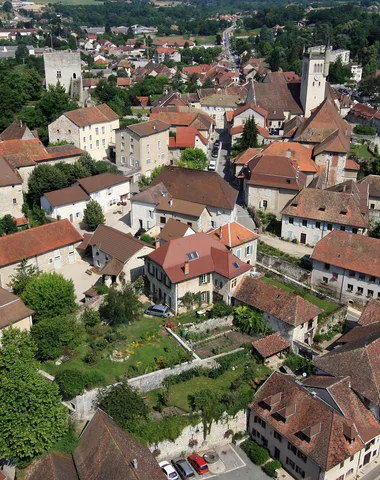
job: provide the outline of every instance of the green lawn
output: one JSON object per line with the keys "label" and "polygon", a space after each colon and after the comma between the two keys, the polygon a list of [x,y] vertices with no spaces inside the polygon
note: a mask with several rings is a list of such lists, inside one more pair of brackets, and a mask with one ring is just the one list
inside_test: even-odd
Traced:
{"label": "green lawn", "polygon": [[236,33],[236,31],[234,31],[234,35],[236,38],[250,36],[255,36],[259,34],[260,32],[260,28],[256,28],[258,29],[247,30],[241,29],[237,31],[240,33]]}
{"label": "green lawn", "polygon": [[[126,340],[115,341],[100,353],[100,357],[96,364],[91,366],[86,363],[84,359],[89,350],[88,344],[83,344],[75,349],[73,357],[68,361],[59,366],[55,365],[55,361],[48,361],[43,364],[42,368],[52,375],[63,369],[74,368],[84,371],[92,370],[101,373],[105,379],[104,384],[107,385],[115,382],[121,375],[137,376],[161,368],[170,364],[180,363],[185,360],[186,352],[178,345],[176,341],[161,328],[163,324],[161,320],[154,317],[144,317],[142,320],[134,323],[129,326],[122,326],[118,328],[118,332],[126,337]],[[130,356],[129,361],[120,363],[109,360],[109,356],[114,348],[116,348],[120,351],[128,353]]]}
{"label": "green lawn", "polygon": [[351,143],[350,148],[350,153],[356,156],[357,157],[373,157],[373,156],[368,147],[369,146],[365,144],[361,145],[358,145]]}
{"label": "green lawn", "polygon": [[50,3],[61,3],[64,5],[97,5],[105,3],[103,1],[89,0],[39,0],[35,3],[45,4]]}
{"label": "green lawn", "polygon": [[[324,310],[326,314],[328,314],[338,309],[339,307],[338,305],[333,303],[326,300],[320,299],[315,296],[311,294],[305,294],[304,297],[306,300]],[[298,293],[299,289],[290,285],[281,283],[281,282],[275,280],[265,276],[260,279],[267,283],[273,285],[286,291],[294,293]]]}
{"label": "green lawn", "polygon": [[132,113],[132,114],[138,116],[136,115],[140,114],[144,116],[149,115],[150,111],[150,109],[148,108],[145,109],[140,107],[131,107]]}
{"label": "green lawn", "polygon": [[194,39],[195,40],[197,44],[201,45],[208,44],[215,44],[216,42],[216,37],[215,35],[211,35],[209,36],[195,36]]}

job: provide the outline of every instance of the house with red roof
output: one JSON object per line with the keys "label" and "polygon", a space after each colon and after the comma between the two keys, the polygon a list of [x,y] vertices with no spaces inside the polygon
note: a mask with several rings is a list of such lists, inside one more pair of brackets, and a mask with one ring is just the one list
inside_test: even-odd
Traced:
{"label": "house with red roof", "polygon": [[11,275],[13,275],[23,259],[28,259],[28,265],[34,265],[44,272],[58,271],[63,266],[76,263],[79,258],[76,247],[84,239],[73,225],[67,220],[62,220],[56,222],[25,230],[12,234],[6,236],[0,237],[0,286],[6,288],[10,280]]}
{"label": "house with red roof", "polygon": [[352,304],[364,305],[371,299],[380,299],[380,239],[355,234],[347,231],[333,230],[319,241],[314,248],[311,258],[313,265],[311,277],[311,283],[314,288],[337,298],[341,301],[346,301]]}
{"label": "house with red roof", "polygon": [[238,140],[242,135],[246,121],[250,118],[254,118],[258,132],[258,144],[269,143],[269,131],[267,127],[267,122],[268,112],[264,109],[258,106],[253,103],[249,103],[240,107],[235,110],[230,110],[226,112],[225,123],[225,128],[227,128],[230,135],[232,144]]}
{"label": "house with red roof", "polygon": [[172,164],[173,164],[180,160],[182,154],[185,149],[190,148],[197,148],[203,151],[207,156],[208,152],[208,139],[194,127],[183,127],[177,126],[175,136],[169,136],[169,158]]}
{"label": "house with red roof", "polygon": [[64,140],[75,145],[77,147],[86,151],[96,160],[102,160],[108,157],[109,148],[114,147],[115,139],[115,130],[119,128],[119,117],[106,103],[92,107],[82,108],[66,112],[48,126],[50,143],[55,143]]}
{"label": "house with red roof", "polygon": [[[380,434],[380,427],[373,415],[362,403],[351,385],[351,373],[341,373],[336,377],[321,375],[309,377],[301,382],[288,375],[275,371],[256,392],[254,401],[249,405],[248,431],[253,440],[268,449],[271,456],[280,461],[283,467],[292,477],[300,480],[304,478],[309,479],[342,480],[356,477],[359,471],[362,473],[364,465],[377,464],[379,456],[378,445]],[[347,365],[344,361],[341,365]]]}
{"label": "house with red roof", "polygon": [[181,61],[181,55],[179,51],[174,48],[157,47],[154,53],[154,62],[157,63],[163,63],[169,61],[173,61],[177,63]]}
{"label": "house with red roof", "polygon": [[150,292],[155,301],[163,301],[176,314],[186,310],[180,299],[187,293],[190,292],[199,295],[198,306],[207,306],[221,299],[229,303],[233,293],[244,277],[248,275],[252,267],[239,259],[229,251],[227,247],[211,236],[202,232],[170,240],[145,257],[145,272],[149,285]]}

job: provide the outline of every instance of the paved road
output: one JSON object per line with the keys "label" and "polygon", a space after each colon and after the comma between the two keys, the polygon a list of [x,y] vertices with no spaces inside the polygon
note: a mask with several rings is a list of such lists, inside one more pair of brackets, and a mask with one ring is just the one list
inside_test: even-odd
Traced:
{"label": "paved road", "polygon": [[362,476],[359,474],[358,478],[361,480],[379,480],[380,476],[380,465],[379,465],[367,473],[363,476]]}
{"label": "paved road", "polygon": [[284,241],[276,237],[271,236],[266,234],[263,234],[260,239],[269,245],[279,249],[284,252],[289,254],[297,258],[302,258],[306,255],[311,255],[313,250],[312,248],[302,245]]}
{"label": "paved road", "polygon": [[260,467],[252,463],[242,450],[238,447],[233,446],[236,452],[246,465],[244,467],[222,474],[218,475],[215,479],[220,480],[246,480],[250,479],[259,480],[268,480],[269,478],[263,471]]}

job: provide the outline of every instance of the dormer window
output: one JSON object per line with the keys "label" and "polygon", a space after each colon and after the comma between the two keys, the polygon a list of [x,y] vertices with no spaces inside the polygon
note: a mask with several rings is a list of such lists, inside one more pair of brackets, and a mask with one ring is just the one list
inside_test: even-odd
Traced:
{"label": "dormer window", "polygon": [[286,179],[286,183],[289,184],[291,183],[291,180],[290,179]]}
{"label": "dormer window", "polygon": [[324,204],[319,207],[319,211],[320,211],[324,212],[326,209],[326,205]]}
{"label": "dormer window", "polygon": [[317,422],[317,423],[311,425],[305,428],[301,431],[303,435],[309,443],[315,436],[317,436],[321,431],[321,422]]}
{"label": "dormer window", "polygon": [[352,425],[343,424],[343,433],[346,439],[349,443],[353,443],[354,442],[356,438],[358,433],[356,427],[357,426],[353,423]]}
{"label": "dormer window", "polygon": [[284,423],[286,423],[287,419],[294,415],[296,412],[296,403],[291,403],[291,404],[286,407],[285,407],[277,412],[276,412],[278,416],[280,416]]}
{"label": "dormer window", "polygon": [[282,392],[279,392],[275,394],[265,398],[262,402],[263,403],[271,410],[271,408],[280,403],[282,399]]}
{"label": "dormer window", "polygon": [[340,212],[341,215],[346,215],[348,211],[348,210],[347,206],[346,206],[342,207],[342,208]]}

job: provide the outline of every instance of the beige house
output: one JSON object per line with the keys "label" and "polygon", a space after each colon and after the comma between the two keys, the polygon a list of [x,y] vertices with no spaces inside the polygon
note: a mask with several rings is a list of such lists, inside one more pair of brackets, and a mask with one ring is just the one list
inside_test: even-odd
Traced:
{"label": "beige house", "polygon": [[280,461],[284,469],[293,477],[298,480],[304,479],[343,480],[356,478],[359,470],[373,462],[378,462],[380,441],[380,428],[374,417],[364,406],[351,388],[350,376],[331,377],[325,376],[312,376],[301,383],[288,375],[274,372],[259,389],[255,395],[255,400],[249,405],[248,430],[251,438],[268,449],[272,457]]}
{"label": "beige house", "polygon": [[378,221],[380,218],[380,175],[369,175],[365,177],[358,182],[359,185],[367,186],[368,190],[369,200],[369,215],[373,217]]}
{"label": "beige house", "polygon": [[21,299],[17,296],[0,287],[0,339],[3,331],[11,326],[18,329],[23,330],[30,331],[32,324],[32,316],[34,311],[28,308]]}
{"label": "beige house", "polygon": [[119,127],[119,117],[107,104],[102,104],[97,106],[86,108],[82,108],[66,112],[48,126],[49,134],[49,142],[52,143],[63,141],[63,140],[73,144],[77,147],[86,151],[96,160],[101,160],[108,157],[110,147],[114,147],[115,141],[115,132]]}
{"label": "beige house", "polygon": [[8,214],[13,217],[17,218],[22,216],[23,194],[22,186],[23,182],[21,177],[16,170],[12,169],[11,167],[4,158],[0,157],[0,207],[1,217]]}
{"label": "beige house", "polygon": [[63,266],[76,263],[79,257],[75,247],[82,241],[82,237],[67,219],[55,222],[1,237],[0,238],[0,286],[4,288],[8,283],[16,268],[23,259],[27,259],[29,265],[35,265],[43,272],[51,272],[59,270]]}
{"label": "beige house", "polygon": [[231,222],[209,232],[207,233],[210,235],[228,248],[230,252],[243,261],[253,265],[256,263],[257,249],[257,243],[259,235],[250,230],[237,222]]}
{"label": "beige house", "polygon": [[291,345],[292,350],[297,353],[309,350],[307,346],[313,344],[313,339],[318,327],[318,315],[324,311],[297,295],[276,287],[261,280],[246,276],[234,293],[232,301],[234,305],[247,305],[262,312],[265,320],[275,330]]}
{"label": "beige house", "polygon": [[169,142],[169,132],[170,126],[159,119],[128,126],[123,129],[119,129],[116,133],[116,164],[120,166],[128,169],[132,172],[136,172],[140,175],[144,175],[149,177],[153,169],[160,166],[169,164],[169,158],[168,150]]}
{"label": "beige house", "polygon": [[206,206],[202,204],[174,198],[170,194],[162,182],[154,186],[146,188],[136,195],[131,198],[131,209],[130,218],[132,228],[137,229],[143,228],[148,230],[156,226],[163,228],[170,219],[178,220],[189,226],[196,232],[208,231],[211,227],[211,216]]}
{"label": "beige house", "polygon": [[205,233],[198,233],[170,240],[145,257],[145,273],[148,281],[151,294],[155,301],[163,301],[175,313],[183,312],[185,308],[181,302],[181,298],[189,292],[199,295],[198,305],[210,305],[216,300],[222,299],[229,304],[232,293],[251,269],[251,266],[243,262],[236,257],[222,244]]}
{"label": "beige house", "polygon": [[106,284],[129,282],[133,282],[144,273],[144,257],[153,251],[153,247],[144,242],[134,238],[132,234],[127,234],[108,226],[100,225],[92,235],[85,234],[84,240],[77,248],[86,252],[87,248],[91,251],[93,266],[97,268],[103,277]]}

